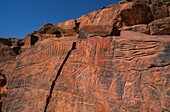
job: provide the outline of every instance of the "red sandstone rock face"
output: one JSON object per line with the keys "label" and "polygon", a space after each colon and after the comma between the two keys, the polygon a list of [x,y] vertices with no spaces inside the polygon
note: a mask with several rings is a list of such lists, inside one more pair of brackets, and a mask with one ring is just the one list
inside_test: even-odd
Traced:
{"label": "red sandstone rock face", "polygon": [[4,45],[0,43],[0,62],[4,62],[8,60],[13,59],[15,58],[16,54],[9,46]]}
{"label": "red sandstone rock face", "polygon": [[121,30],[130,31],[139,32],[147,34],[151,33],[150,32],[148,25],[144,24],[139,24],[137,25],[124,27],[119,29]]}
{"label": "red sandstone rock face", "polygon": [[149,24],[151,35],[170,35],[170,17],[165,18],[159,19],[154,21]]}
{"label": "red sandstone rock face", "polygon": [[37,33],[46,34],[54,34],[58,36],[61,36],[61,33],[59,28],[54,26],[52,25],[54,24],[46,23],[48,24],[44,24],[37,32]]}
{"label": "red sandstone rock face", "polygon": [[56,24],[56,26],[60,27],[64,29],[74,29],[72,28],[76,27],[75,21],[73,20],[68,20],[68,21]]}
{"label": "red sandstone rock face", "polygon": [[92,23],[95,25],[115,25],[119,27],[135,25],[136,24],[143,24],[148,23],[152,21],[152,17],[151,12],[148,6],[143,4],[136,4],[132,2],[128,2],[121,4],[122,3],[115,4],[105,8],[99,10],[91,13],[89,13],[89,15],[91,18]]}
{"label": "red sandstone rock face", "polygon": [[80,17],[81,18],[76,19],[76,23],[78,24],[78,30],[80,30],[83,26],[92,25],[92,23],[90,17],[88,15],[84,15]]}
{"label": "red sandstone rock face", "polygon": [[168,4],[170,3],[169,0],[151,0],[152,4],[150,5],[152,13],[153,16],[155,20],[158,19],[166,17],[168,17],[169,13],[168,15],[169,11],[168,13]]}
{"label": "red sandstone rock face", "polygon": [[[144,33],[149,34],[154,34],[154,29],[157,29],[155,24],[155,26],[154,27],[155,22],[153,23],[154,20],[160,19],[161,25],[162,26],[167,26],[167,20],[169,20],[165,18],[169,17],[169,8],[170,2],[167,0],[122,0],[121,2],[111,5],[89,13],[89,14],[81,16],[81,17],[75,20],[72,19],[65,22],[61,22],[53,25],[53,24],[48,23],[43,25],[39,30],[32,33],[29,35],[33,35],[37,36],[39,41],[41,41],[48,38],[55,38],[67,36],[77,36],[82,29],[82,28],[92,26],[109,26],[113,28],[111,29],[118,28],[122,30],[127,30]],[[24,40],[26,40],[25,45],[21,48],[27,48],[31,46],[29,36],[26,36]],[[156,33],[159,34],[164,35],[169,34],[167,30],[167,27],[163,28],[157,28],[162,30],[160,31],[164,33]],[[98,31],[97,34],[101,33],[101,31]],[[117,35],[117,33],[113,33],[113,35]],[[148,26],[149,23],[152,26]],[[114,31],[115,32],[118,30]]]}
{"label": "red sandstone rock face", "polygon": [[[9,75],[8,71],[4,72],[4,73],[9,80],[7,82],[7,94],[10,96],[7,96],[6,101],[3,103],[4,105],[3,109],[7,111],[43,111],[46,103],[46,99],[50,90],[51,86],[52,83],[55,78],[56,74],[56,69],[59,69],[69,50],[71,50],[72,45],[74,38],[71,39],[73,40],[68,39],[65,37],[67,39],[62,39],[61,43],[60,40],[54,39],[47,39],[34,47],[29,48],[29,49],[18,56],[14,65],[13,66],[13,70],[17,72],[11,72]],[[10,102],[14,100],[12,99],[19,99],[15,101],[17,102]],[[27,73],[31,75],[26,76]],[[34,104],[34,108],[32,107]]]}
{"label": "red sandstone rock face", "polygon": [[150,36],[139,33],[127,32],[122,32],[119,37],[110,36],[103,38],[99,36],[94,37],[81,40],[82,39],[77,40],[76,38],[65,37],[58,39],[47,39],[35,45],[35,46],[20,54],[17,58],[11,74],[4,73],[7,78],[7,95],[3,103],[2,109],[10,112],[21,111],[30,111],[63,112],[76,112],[80,111],[91,112],[125,111],[161,111],[170,110],[169,84],[170,72],[170,56],[169,47],[170,41],[168,36]]}
{"label": "red sandstone rock face", "polygon": [[79,32],[79,38],[84,38],[88,37],[99,36],[104,37],[114,35],[119,36],[120,34],[120,30],[119,32],[118,28],[112,26],[106,25],[101,26],[103,25],[86,25],[88,26],[83,26]]}
{"label": "red sandstone rock face", "polygon": [[[44,24],[39,30],[27,35],[24,39],[18,40],[13,39],[9,40],[0,39],[0,107],[2,112],[56,112],[170,112],[170,106],[170,28],[168,11],[169,9],[169,0],[125,0],[113,5],[109,6],[82,16],[75,20],[68,20],[68,21],[56,24]],[[122,31],[124,30],[131,30],[129,31]]]}
{"label": "red sandstone rock face", "polygon": [[61,28],[61,34],[64,36],[72,36],[76,35],[76,30],[77,28],[75,20],[67,20],[69,21],[59,23],[54,25],[55,26]]}

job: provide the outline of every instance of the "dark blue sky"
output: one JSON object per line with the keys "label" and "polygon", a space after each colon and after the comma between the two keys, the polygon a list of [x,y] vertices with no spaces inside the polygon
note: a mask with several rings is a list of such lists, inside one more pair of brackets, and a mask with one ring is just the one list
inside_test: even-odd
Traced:
{"label": "dark blue sky", "polygon": [[65,21],[71,19],[75,19],[79,17],[84,14],[86,14],[94,10],[101,8],[101,7],[109,5],[119,1],[120,0],[0,0],[0,37],[17,37],[22,38],[28,34],[38,29],[45,23],[56,23]]}

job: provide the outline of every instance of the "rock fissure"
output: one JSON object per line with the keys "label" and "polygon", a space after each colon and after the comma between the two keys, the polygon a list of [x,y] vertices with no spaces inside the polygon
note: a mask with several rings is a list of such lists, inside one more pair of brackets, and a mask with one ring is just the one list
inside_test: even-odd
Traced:
{"label": "rock fissure", "polygon": [[139,88],[141,95],[142,99],[145,100],[144,97],[141,86],[142,78],[142,74],[140,74],[139,81]]}
{"label": "rock fissure", "polygon": [[50,102],[51,96],[52,98],[52,93],[54,89],[56,82],[61,73],[62,70],[64,66],[67,61],[67,60],[69,57],[71,53],[76,47],[76,42],[73,42],[71,50],[68,52],[64,60],[59,69],[53,82],[52,83],[50,90],[48,97],[47,95],[46,103],[44,111],[45,112],[47,111],[47,108]]}
{"label": "rock fissure", "polygon": [[159,65],[155,65],[153,64],[148,67],[148,69],[152,68],[156,68],[161,67],[161,68],[165,67],[170,66],[170,63],[166,63],[168,64]]}
{"label": "rock fissure", "polygon": [[149,86],[154,89],[157,90],[157,88],[153,85],[150,84]]}
{"label": "rock fissure", "polygon": [[169,36],[170,22],[170,9],[168,0],[122,0],[115,4],[107,6],[84,15],[76,19],[71,19],[67,21],[53,24],[49,23],[43,25],[40,29],[29,34],[22,39],[9,38],[7,39],[0,38],[0,74],[4,74],[6,76],[0,75],[0,112],[24,112],[36,111],[61,112],[88,112],[129,111],[131,112],[136,111],[140,112],[151,111],[158,112],[170,110],[170,70],[169,72],[170,64],[169,60],[170,56],[170,40]]}

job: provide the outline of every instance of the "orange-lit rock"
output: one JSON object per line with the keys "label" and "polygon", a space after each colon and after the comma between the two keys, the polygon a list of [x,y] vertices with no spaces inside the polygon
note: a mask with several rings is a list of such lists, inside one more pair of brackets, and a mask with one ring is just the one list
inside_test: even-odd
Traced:
{"label": "orange-lit rock", "polygon": [[159,19],[154,21],[149,24],[150,30],[151,35],[170,35],[170,17],[165,18]]}
{"label": "orange-lit rock", "polygon": [[150,34],[150,31],[148,25],[144,24],[139,24],[137,25],[131,26],[127,26],[119,29],[121,30],[130,31],[139,32],[147,34]]}
{"label": "orange-lit rock", "polygon": [[22,40],[24,44],[22,47],[22,49],[24,49],[28,48],[32,45],[36,45],[34,44],[40,39],[38,37],[33,34],[29,34]]}
{"label": "orange-lit rock", "polygon": [[139,4],[131,2],[127,2],[123,3],[118,3],[107,7],[91,13],[89,13],[89,15],[91,18],[92,23],[95,25],[116,25],[118,27],[129,26],[139,24],[146,24],[152,21],[153,20],[152,15],[150,9],[147,5],[143,4]]}
{"label": "orange-lit rock", "polygon": [[8,60],[12,60],[15,59],[16,55],[17,55],[13,49],[11,47],[0,42],[0,63],[4,62],[2,63],[4,63],[8,61]]}
{"label": "orange-lit rock", "polygon": [[61,22],[57,24],[53,25],[60,28],[61,28],[61,34],[64,36],[75,36],[77,31],[77,27],[75,21],[76,20],[71,19],[73,20],[69,20],[65,22]]}
{"label": "orange-lit rock", "polygon": [[103,26],[99,25],[88,25],[84,26],[80,29],[79,34],[79,38],[84,38],[88,37],[99,36],[103,37],[115,35],[118,36],[120,35],[120,30],[119,32],[118,28],[112,26],[106,25],[101,25]]}
{"label": "orange-lit rock", "polygon": [[74,29],[72,28],[76,27],[75,20],[69,20],[65,22],[63,22],[56,24],[56,26],[61,27],[63,29]]}
{"label": "orange-lit rock", "polygon": [[7,97],[3,103],[2,108],[11,112],[16,110],[19,111],[45,111],[50,112],[54,111],[61,112],[74,112],[83,111],[87,112],[92,111],[97,112],[110,111],[114,111],[118,110],[123,111],[150,111],[148,110],[157,111],[170,110],[169,86],[170,70],[170,56],[169,47],[170,41],[168,36],[150,36],[140,33],[122,31],[120,36],[115,37],[113,36],[109,36],[104,38],[97,36],[77,41],[77,39],[72,37],[54,38],[50,38],[40,42],[19,55],[16,60],[16,64],[13,70],[14,72],[10,74],[6,74],[8,78],[7,81]]}
{"label": "orange-lit rock", "polygon": [[150,5],[152,13],[153,16],[155,20],[157,19],[164,18],[169,16],[168,8],[169,2],[170,4],[169,0],[151,0],[152,4]]}
{"label": "orange-lit rock", "polygon": [[53,34],[57,36],[57,37],[61,37],[61,29],[60,28],[53,25],[54,24],[46,23],[48,24],[44,24],[37,32],[34,33],[43,34]]}
{"label": "orange-lit rock", "polygon": [[[170,112],[170,50],[169,17],[165,17],[166,13],[159,13],[165,10],[164,6],[168,5],[166,0],[123,0],[116,4],[108,6],[98,10],[94,11],[75,20],[68,20],[68,21],[56,24],[45,24],[38,30],[28,35],[23,39],[17,41],[0,39],[0,111],[5,112]],[[21,52],[17,53],[12,46],[21,47]],[[156,5],[152,10],[152,4],[156,4]],[[161,2],[163,5],[157,5]]]}
{"label": "orange-lit rock", "polygon": [[78,28],[79,31],[83,26],[92,25],[91,19],[90,19],[88,15],[84,15],[80,17],[81,18],[76,19],[76,22],[78,25],[79,30]]}

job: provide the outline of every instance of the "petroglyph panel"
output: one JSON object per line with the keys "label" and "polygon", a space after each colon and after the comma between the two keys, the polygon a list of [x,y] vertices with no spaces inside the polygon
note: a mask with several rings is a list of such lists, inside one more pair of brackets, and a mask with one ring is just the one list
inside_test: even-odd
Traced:
{"label": "petroglyph panel", "polygon": [[50,79],[52,76],[53,78],[55,74],[53,73],[47,73],[51,75],[44,74],[42,73],[40,74],[36,74],[25,76],[23,75],[25,74],[19,74],[22,76],[18,77],[11,77],[8,81],[7,89],[10,90],[10,89],[14,89],[19,88],[17,89],[26,88],[43,89],[42,88],[45,90],[47,89],[48,90],[51,84],[50,83],[46,83],[49,81],[44,81],[45,78]]}
{"label": "petroglyph panel", "polygon": [[96,57],[97,61],[98,62],[106,60],[109,60],[114,58],[114,53],[116,41],[111,38],[107,38],[109,39],[104,39],[99,41],[97,45],[96,53]]}
{"label": "petroglyph panel", "polygon": [[108,38],[102,39],[104,38],[99,38],[95,37],[97,38],[91,38],[84,41],[78,41],[76,47],[76,48],[72,53],[70,56],[69,60],[67,61],[74,63],[81,63],[88,64],[90,63],[94,65],[98,66],[98,65],[101,61],[113,59],[114,57],[114,52],[116,41],[112,38]]}
{"label": "petroglyph panel", "polygon": [[75,63],[82,63],[86,60],[84,59],[85,53],[85,43],[83,42],[77,42],[76,47],[76,49],[72,51],[72,52],[69,57],[68,62]]}
{"label": "petroglyph panel", "polygon": [[64,56],[62,55],[67,54],[67,52],[71,49],[72,43],[73,42],[68,41],[70,42],[56,42],[46,47],[41,49],[42,50],[37,50],[32,53],[27,53],[29,54],[23,57],[18,59],[19,60],[18,65],[19,63],[18,67],[19,67],[35,64],[40,63],[49,59],[54,56]]}
{"label": "petroglyph panel", "polygon": [[142,57],[142,58],[151,56],[156,54],[159,52],[161,45],[162,44],[158,41],[150,40],[145,41],[139,40],[125,40],[110,38],[100,39],[102,38],[92,38],[77,43],[76,50],[73,51],[73,53],[68,61],[78,63],[83,63],[88,64],[90,63],[97,66],[103,66],[105,65],[107,61],[111,61],[119,59],[126,61],[130,61],[136,58]]}
{"label": "petroglyph panel", "polygon": [[8,87],[6,88],[11,89],[16,88],[29,87],[27,86],[31,84],[29,79],[26,78],[28,77],[24,78],[26,77],[22,78],[18,78],[12,79],[13,78],[9,79],[8,83]]}
{"label": "petroglyph panel", "polygon": [[117,41],[115,51],[115,57],[116,59],[120,59],[128,61],[130,61],[135,58],[142,57],[150,56],[153,55],[157,54],[158,50],[159,51],[161,43],[157,41],[146,41],[130,40],[123,40],[121,41]]}

